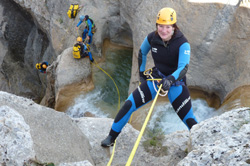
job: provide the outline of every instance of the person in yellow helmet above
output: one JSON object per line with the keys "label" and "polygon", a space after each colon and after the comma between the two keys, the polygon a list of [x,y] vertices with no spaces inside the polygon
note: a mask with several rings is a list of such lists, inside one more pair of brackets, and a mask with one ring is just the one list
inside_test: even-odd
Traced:
{"label": "person in yellow helmet above", "polygon": [[94,60],[90,51],[90,49],[88,43],[87,45],[83,43],[83,41],[81,37],[77,37],[77,43],[74,45],[73,50],[73,57],[77,59],[86,57],[88,56],[90,61],[93,62],[94,62]]}
{"label": "person in yellow helmet above", "polygon": [[46,70],[49,65],[48,62],[44,61],[46,62],[38,63],[36,65],[36,69],[37,69],[42,73],[46,73]]}
{"label": "person in yellow helmet above", "polygon": [[[186,75],[190,59],[190,45],[187,39],[179,29],[176,23],[177,19],[176,13],[174,9],[167,7],[161,9],[158,13],[156,20],[156,30],[148,34],[141,45],[138,56],[138,61],[140,80],[141,84],[130,95],[115,118],[108,136],[101,142],[101,146],[106,147],[112,146],[114,142],[134,111],[153,100],[156,96],[160,84],[164,91],[168,91],[168,98],[176,113],[186,126],[190,130],[197,122],[193,112],[190,95],[186,83]],[[147,55],[150,50],[155,66],[151,70],[151,76],[155,79],[159,79],[162,81],[148,80],[144,73],[147,59]]]}

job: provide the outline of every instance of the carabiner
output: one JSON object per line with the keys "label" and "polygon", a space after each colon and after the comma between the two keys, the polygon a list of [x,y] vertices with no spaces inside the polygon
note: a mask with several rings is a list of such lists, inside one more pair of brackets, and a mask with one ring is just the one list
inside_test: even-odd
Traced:
{"label": "carabiner", "polygon": [[[146,70],[142,73],[146,76],[151,76],[151,75],[153,71],[153,70],[154,69],[150,68]],[[148,73],[147,74],[147,72],[148,72]]]}

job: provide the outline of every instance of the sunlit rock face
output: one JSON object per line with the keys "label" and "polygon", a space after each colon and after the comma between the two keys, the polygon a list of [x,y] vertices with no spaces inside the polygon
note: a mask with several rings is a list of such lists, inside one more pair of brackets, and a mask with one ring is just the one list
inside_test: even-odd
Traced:
{"label": "sunlit rock face", "polygon": [[223,114],[223,115],[206,120],[195,126],[191,131],[191,138],[192,150],[177,166],[184,166],[192,164],[195,165],[203,165],[204,163],[208,165],[212,164],[235,165],[248,165],[250,162],[250,157],[249,155],[250,149],[249,145],[250,141],[250,133],[249,135],[250,125],[249,121],[250,119],[250,108],[240,108]]}
{"label": "sunlit rock face", "polygon": [[0,147],[0,152],[1,156],[0,159],[0,163],[4,165],[21,165],[25,162],[26,162],[30,159],[35,159],[35,154],[33,145],[33,141],[30,132],[30,128],[27,124],[22,116],[15,110],[10,107],[4,105],[0,107],[0,140],[1,140]]}

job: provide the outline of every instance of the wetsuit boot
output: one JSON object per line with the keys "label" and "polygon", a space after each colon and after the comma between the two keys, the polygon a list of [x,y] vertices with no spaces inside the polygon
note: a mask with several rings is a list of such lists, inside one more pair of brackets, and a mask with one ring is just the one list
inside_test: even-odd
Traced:
{"label": "wetsuit boot", "polygon": [[120,133],[113,131],[112,128],[108,136],[101,142],[101,146],[106,147],[108,147],[113,146],[115,141],[119,134]]}

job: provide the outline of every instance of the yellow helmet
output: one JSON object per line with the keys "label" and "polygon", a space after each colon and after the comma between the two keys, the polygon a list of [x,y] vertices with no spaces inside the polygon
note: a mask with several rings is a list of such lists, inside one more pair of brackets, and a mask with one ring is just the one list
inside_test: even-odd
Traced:
{"label": "yellow helmet", "polygon": [[36,65],[36,69],[39,69],[37,70],[41,69],[41,63],[37,63]]}
{"label": "yellow helmet", "polygon": [[157,24],[170,25],[175,24],[177,22],[176,13],[174,9],[170,8],[169,8],[165,7],[167,8],[162,8],[158,13],[156,22]]}
{"label": "yellow helmet", "polygon": [[77,37],[77,42],[82,42],[82,40],[83,42],[82,37]]}
{"label": "yellow helmet", "polygon": [[48,67],[46,66],[48,65],[44,64],[42,65],[43,69],[46,69]]}

